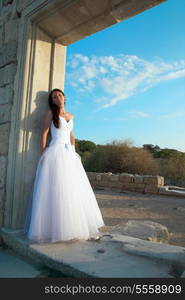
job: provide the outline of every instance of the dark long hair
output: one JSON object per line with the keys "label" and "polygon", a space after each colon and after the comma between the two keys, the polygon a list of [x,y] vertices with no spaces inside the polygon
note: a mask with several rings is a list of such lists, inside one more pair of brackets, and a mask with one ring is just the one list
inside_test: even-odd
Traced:
{"label": "dark long hair", "polygon": [[58,128],[60,127],[60,120],[59,118],[60,110],[59,106],[54,103],[52,97],[53,92],[57,91],[63,94],[64,98],[65,96],[64,104],[66,103],[66,99],[65,95],[63,91],[57,88],[54,89],[50,91],[52,92],[49,93],[48,102],[50,108],[52,112],[53,118],[53,122],[55,127]]}

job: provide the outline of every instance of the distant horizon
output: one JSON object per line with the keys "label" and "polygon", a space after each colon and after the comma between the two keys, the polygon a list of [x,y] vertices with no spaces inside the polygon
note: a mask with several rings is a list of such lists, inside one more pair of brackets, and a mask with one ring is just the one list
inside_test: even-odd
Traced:
{"label": "distant horizon", "polygon": [[161,148],[175,149],[185,153],[185,144],[184,140],[185,126],[185,42],[184,34],[185,22],[184,14],[185,8],[185,1],[176,2],[173,0],[169,0],[144,12],[70,45],[67,49],[67,60],[65,90],[67,98],[66,108],[74,114],[74,133],[77,139],[84,140],[90,140],[97,144],[106,144],[115,139],[120,140],[132,139],[136,147],[140,147],[144,144],[150,144],[157,145]]}
{"label": "distant horizon", "polygon": [[[122,141],[123,142],[125,142],[127,140],[132,140],[133,144],[133,146],[139,148],[143,148],[143,145],[152,145],[157,146],[162,150],[166,149],[171,150],[176,150],[180,152],[185,153],[185,151],[177,149],[178,148],[159,147],[161,146],[157,144],[145,143],[142,145],[135,145],[134,141],[130,138],[127,139]],[[82,139],[76,138],[77,140],[84,141],[89,141],[95,143],[97,145],[106,145],[107,143],[111,143],[111,141],[104,143],[97,143],[94,141],[87,139]],[[116,139],[116,138],[113,140],[119,141],[121,141]]]}

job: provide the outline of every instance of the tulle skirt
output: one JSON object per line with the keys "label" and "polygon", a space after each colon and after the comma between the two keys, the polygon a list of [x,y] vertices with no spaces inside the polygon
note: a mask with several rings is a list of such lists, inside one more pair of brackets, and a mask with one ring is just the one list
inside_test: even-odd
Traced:
{"label": "tulle skirt", "polygon": [[99,235],[99,228],[105,225],[94,193],[81,161],[81,158],[78,153],[73,151],[70,144],[61,143],[57,141],[51,141],[49,145],[41,156],[37,166],[36,174],[28,208],[24,230],[28,238],[36,242],[51,242],[64,241],[76,239],[88,239]]}

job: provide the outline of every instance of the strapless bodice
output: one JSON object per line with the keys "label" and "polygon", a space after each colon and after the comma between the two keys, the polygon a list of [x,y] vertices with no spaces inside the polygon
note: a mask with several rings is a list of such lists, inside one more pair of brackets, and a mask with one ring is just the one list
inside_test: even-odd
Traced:
{"label": "strapless bodice", "polygon": [[73,128],[73,118],[68,121],[63,117],[59,116],[60,120],[60,127],[58,128],[55,127],[53,121],[52,121],[50,129],[51,131],[51,139],[52,137],[50,144],[58,142],[59,143],[67,144],[70,143],[70,133]]}

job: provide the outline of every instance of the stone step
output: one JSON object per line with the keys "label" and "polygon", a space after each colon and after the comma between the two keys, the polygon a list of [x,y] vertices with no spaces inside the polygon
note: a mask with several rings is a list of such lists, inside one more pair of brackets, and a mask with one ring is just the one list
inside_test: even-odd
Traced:
{"label": "stone step", "polygon": [[43,243],[38,244],[30,242],[22,233],[22,231],[2,228],[1,232],[4,242],[15,251],[24,256],[28,257],[49,267],[59,271],[68,276],[79,278],[80,277],[111,278],[131,278],[135,277],[142,278],[172,278],[176,277],[180,278],[185,269],[185,248],[181,247],[146,241],[140,239],[113,233],[106,232],[102,233],[99,240],[93,241],[78,240],[74,241],[51,243]]}

